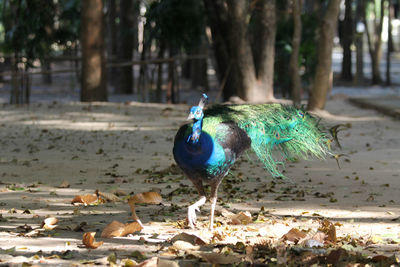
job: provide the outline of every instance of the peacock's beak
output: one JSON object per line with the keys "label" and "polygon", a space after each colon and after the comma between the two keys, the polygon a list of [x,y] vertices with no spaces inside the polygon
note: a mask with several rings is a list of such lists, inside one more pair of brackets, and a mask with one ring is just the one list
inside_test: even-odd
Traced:
{"label": "peacock's beak", "polygon": [[187,120],[191,120],[194,119],[194,114],[193,113],[189,113],[189,115],[187,119]]}

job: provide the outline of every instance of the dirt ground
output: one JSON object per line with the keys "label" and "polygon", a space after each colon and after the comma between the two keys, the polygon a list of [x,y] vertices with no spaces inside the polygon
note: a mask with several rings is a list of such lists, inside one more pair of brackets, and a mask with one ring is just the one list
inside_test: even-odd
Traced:
{"label": "dirt ground", "polygon": [[[209,206],[202,207],[197,230],[184,229],[187,206],[195,201],[198,197],[192,185],[173,165],[172,148],[174,135],[187,116],[188,106],[129,103],[87,104],[78,103],[64,104],[35,104],[17,107],[4,104],[0,108],[0,264],[52,265],[109,264],[132,266],[133,262],[143,262],[142,266],[153,266],[157,260],[159,266],[192,266],[233,263],[245,255],[255,262],[285,264],[285,256],[261,256],[247,249],[240,255],[236,244],[251,244],[261,239],[272,248],[277,244],[324,256],[334,249],[344,248],[349,254],[359,252],[365,258],[378,260],[400,257],[400,122],[389,117],[353,106],[340,96],[328,101],[327,109],[331,114],[321,114],[325,125],[347,124],[349,128],[339,133],[342,149],[335,148],[335,152],[343,155],[338,159],[339,166],[333,157],[321,161],[315,160],[287,163],[285,175],[292,181],[273,180],[251,153],[240,161],[225,179],[219,190],[217,226],[214,232],[207,231]],[[136,211],[144,225],[144,229],[124,237],[112,238],[99,238],[103,229],[114,220],[124,223],[132,222],[130,209],[125,196],[159,189],[163,198],[162,205],[140,205]],[[308,248],[302,242],[281,239],[290,229],[299,229],[309,237],[321,231],[330,236],[322,227],[324,218],[336,231],[335,240],[324,238],[319,248]],[[92,194],[96,191],[119,194],[124,201],[103,203],[96,205],[72,205],[71,200],[77,195]],[[182,232],[198,235],[207,245],[191,248],[181,247],[170,239]],[[96,239],[105,243],[96,249],[88,249],[81,243],[84,232],[97,232]],[[247,211],[251,214],[250,221],[231,224],[229,212],[236,214]],[[42,220],[52,215],[58,219],[57,227],[51,230],[42,229]],[[212,253],[234,259],[209,258]]]}

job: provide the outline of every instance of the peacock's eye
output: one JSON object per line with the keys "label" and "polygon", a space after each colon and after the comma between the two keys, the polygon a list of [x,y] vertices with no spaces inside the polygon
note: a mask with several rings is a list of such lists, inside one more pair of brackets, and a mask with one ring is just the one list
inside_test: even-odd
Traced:
{"label": "peacock's eye", "polygon": [[275,135],[276,139],[280,139],[280,135],[277,131]]}
{"label": "peacock's eye", "polygon": [[298,113],[299,117],[303,118],[304,117],[304,113],[300,111]]}

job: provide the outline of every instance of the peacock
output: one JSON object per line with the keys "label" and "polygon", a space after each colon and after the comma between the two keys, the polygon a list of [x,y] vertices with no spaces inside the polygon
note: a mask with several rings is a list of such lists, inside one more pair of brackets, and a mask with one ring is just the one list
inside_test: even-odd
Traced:
{"label": "peacock", "polygon": [[[213,230],[214,214],[218,188],[223,178],[235,162],[247,149],[251,148],[273,177],[285,177],[277,165],[283,165],[286,160],[297,158],[307,159],[311,156],[321,159],[325,158],[330,152],[329,139],[326,133],[321,130],[317,119],[313,117],[303,110],[290,105],[274,104],[268,104],[214,105],[206,110],[204,109],[208,101],[207,95],[203,94],[198,105],[191,108],[188,118],[189,122],[180,127],[174,139],[173,155],[177,164],[195,186],[200,196],[199,200],[188,207],[188,226],[194,228],[196,224],[196,212],[207,200],[203,183],[210,184],[211,193],[210,197],[211,209],[209,229]],[[277,154],[282,156],[277,159]]]}

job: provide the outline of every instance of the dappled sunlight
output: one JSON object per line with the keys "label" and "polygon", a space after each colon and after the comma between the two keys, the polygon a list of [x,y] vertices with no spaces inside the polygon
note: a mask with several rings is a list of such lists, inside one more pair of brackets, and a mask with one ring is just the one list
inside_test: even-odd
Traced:
{"label": "dappled sunlight", "polygon": [[[127,196],[154,190],[161,190],[163,206],[153,205],[137,206],[136,213],[146,228],[131,236],[103,240],[98,233],[95,240],[106,242],[95,251],[94,257],[111,248],[132,249],[143,249],[143,241],[155,251],[156,247],[182,232],[199,235],[210,241],[214,233],[206,231],[210,206],[208,202],[198,215],[198,230],[183,229],[188,207],[199,197],[189,180],[175,167],[171,151],[176,130],[185,122],[187,106],[173,107],[141,104],[123,105],[111,104],[92,106],[86,104],[32,107],[28,109],[5,107],[0,116],[2,150],[0,154],[2,189],[0,200],[2,215],[0,240],[12,240],[14,245],[1,247],[8,248],[16,246],[16,251],[22,255],[28,255],[38,250],[50,251],[54,249],[85,252],[87,248],[82,248],[82,233],[87,232],[100,232],[114,220],[124,224],[132,221],[130,208],[126,200]],[[354,114],[356,118],[345,118],[352,107],[342,104],[331,112],[343,116],[326,119],[326,124],[351,123],[351,127],[340,132],[339,136],[343,149],[339,150],[333,143],[334,153],[342,153],[347,156],[339,158],[340,169],[334,159],[286,162],[285,174],[290,180],[273,180],[251,151],[239,161],[223,181],[218,196],[218,209],[225,209],[232,213],[250,212],[252,221],[247,225],[231,225],[223,215],[217,214],[216,221],[222,225],[216,225],[217,234],[226,231],[232,236],[217,242],[230,242],[255,238],[268,238],[278,240],[292,228],[317,230],[323,218],[343,225],[337,227],[337,236],[367,239],[375,234],[384,233],[396,236],[400,211],[396,197],[400,191],[400,178],[394,175],[399,172],[400,150],[396,146],[399,141],[396,133],[400,128],[391,120],[375,114]],[[118,192],[126,196],[123,202],[100,203],[92,206],[75,206],[70,203],[76,195],[92,194],[97,190],[108,193]],[[43,233],[49,236],[23,237],[26,233],[20,226],[39,227],[46,216],[55,216],[59,221],[60,228]],[[262,214],[264,219],[256,221],[257,214]],[[60,188],[62,184],[68,184],[67,188]]]}

